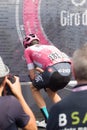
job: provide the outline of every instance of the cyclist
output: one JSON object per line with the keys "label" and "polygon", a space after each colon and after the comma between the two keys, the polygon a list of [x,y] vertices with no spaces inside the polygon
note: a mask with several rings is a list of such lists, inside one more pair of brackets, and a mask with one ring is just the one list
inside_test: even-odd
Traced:
{"label": "cyclist", "polygon": [[45,118],[45,121],[47,121],[49,114],[47,109],[46,104],[40,92],[41,89],[44,89],[48,94],[48,95],[53,102],[56,103],[60,101],[61,99],[62,98],[58,95],[57,90],[64,88],[68,83],[70,81],[71,73],[71,61],[69,57],[64,53],[59,50],[59,49],[52,45],[46,45],[40,44],[40,41],[38,37],[34,34],[30,34],[26,36],[23,42],[23,44],[25,48],[24,54],[28,69],[29,73],[30,81],[31,79],[32,83],[30,86],[32,93],[33,96],[36,102],[36,103],[40,109]]}

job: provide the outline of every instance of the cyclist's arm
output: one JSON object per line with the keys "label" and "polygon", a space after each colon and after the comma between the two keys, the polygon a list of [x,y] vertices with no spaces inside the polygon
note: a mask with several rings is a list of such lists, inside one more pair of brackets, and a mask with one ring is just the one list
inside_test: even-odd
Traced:
{"label": "cyclist's arm", "polygon": [[36,66],[36,71],[40,72],[40,73],[45,71],[41,68],[37,67]]}

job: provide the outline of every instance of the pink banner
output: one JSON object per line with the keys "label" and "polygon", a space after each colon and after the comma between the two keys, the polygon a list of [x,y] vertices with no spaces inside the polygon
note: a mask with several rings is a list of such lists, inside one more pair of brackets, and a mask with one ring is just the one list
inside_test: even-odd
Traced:
{"label": "pink banner", "polygon": [[24,0],[23,7],[23,22],[26,35],[27,34],[34,33],[40,38],[41,44],[51,44],[51,43],[47,38],[42,29],[40,22],[40,17],[39,12],[40,14],[40,7],[39,9],[40,5],[39,0]]}

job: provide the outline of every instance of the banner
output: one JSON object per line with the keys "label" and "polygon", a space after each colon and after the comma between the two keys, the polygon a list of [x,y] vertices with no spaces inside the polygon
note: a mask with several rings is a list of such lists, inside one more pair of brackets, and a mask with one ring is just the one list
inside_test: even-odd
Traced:
{"label": "banner", "polygon": [[0,54],[4,60],[4,61],[9,67],[12,73],[20,76],[22,82],[23,81],[28,81],[28,74],[27,67],[25,62],[24,55],[23,38],[24,38],[26,34],[33,33],[37,34],[37,35],[40,39],[40,43],[43,44],[53,44],[57,47],[62,51],[63,51],[71,57],[74,50],[78,48],[83,44],[87,42],[87,0],[59,0],[5,0],[1,0],[0,3]]}

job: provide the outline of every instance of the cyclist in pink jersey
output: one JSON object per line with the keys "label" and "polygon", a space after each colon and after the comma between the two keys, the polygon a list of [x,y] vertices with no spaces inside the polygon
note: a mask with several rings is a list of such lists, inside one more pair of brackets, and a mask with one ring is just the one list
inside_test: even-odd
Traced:
{"label": "cyclist in pink jersey", "polygon": [[46,106],[46,104],[40,92],[41,89],[44,89],[48,94],[48,95],[54,103],[59,102],[61,99],[62,98],[58,95],[57,90],[63,89],[68,83],[70,81],[71,75],[71,61],[69,57],[64,53],[59,50],[59,49],[52,45],[43,45],[39,43],[39,39],[35,34],[31,34],[27,36],[26,36],[23,42],[23,44],[25,48],[24,54],[27,65],[29,72],[29,76],[32,83],[30,86],[32,93],[33,96],[36,102],[36,103],[40,109],[45,118],[45,120],[46,122],[49,116]]}

